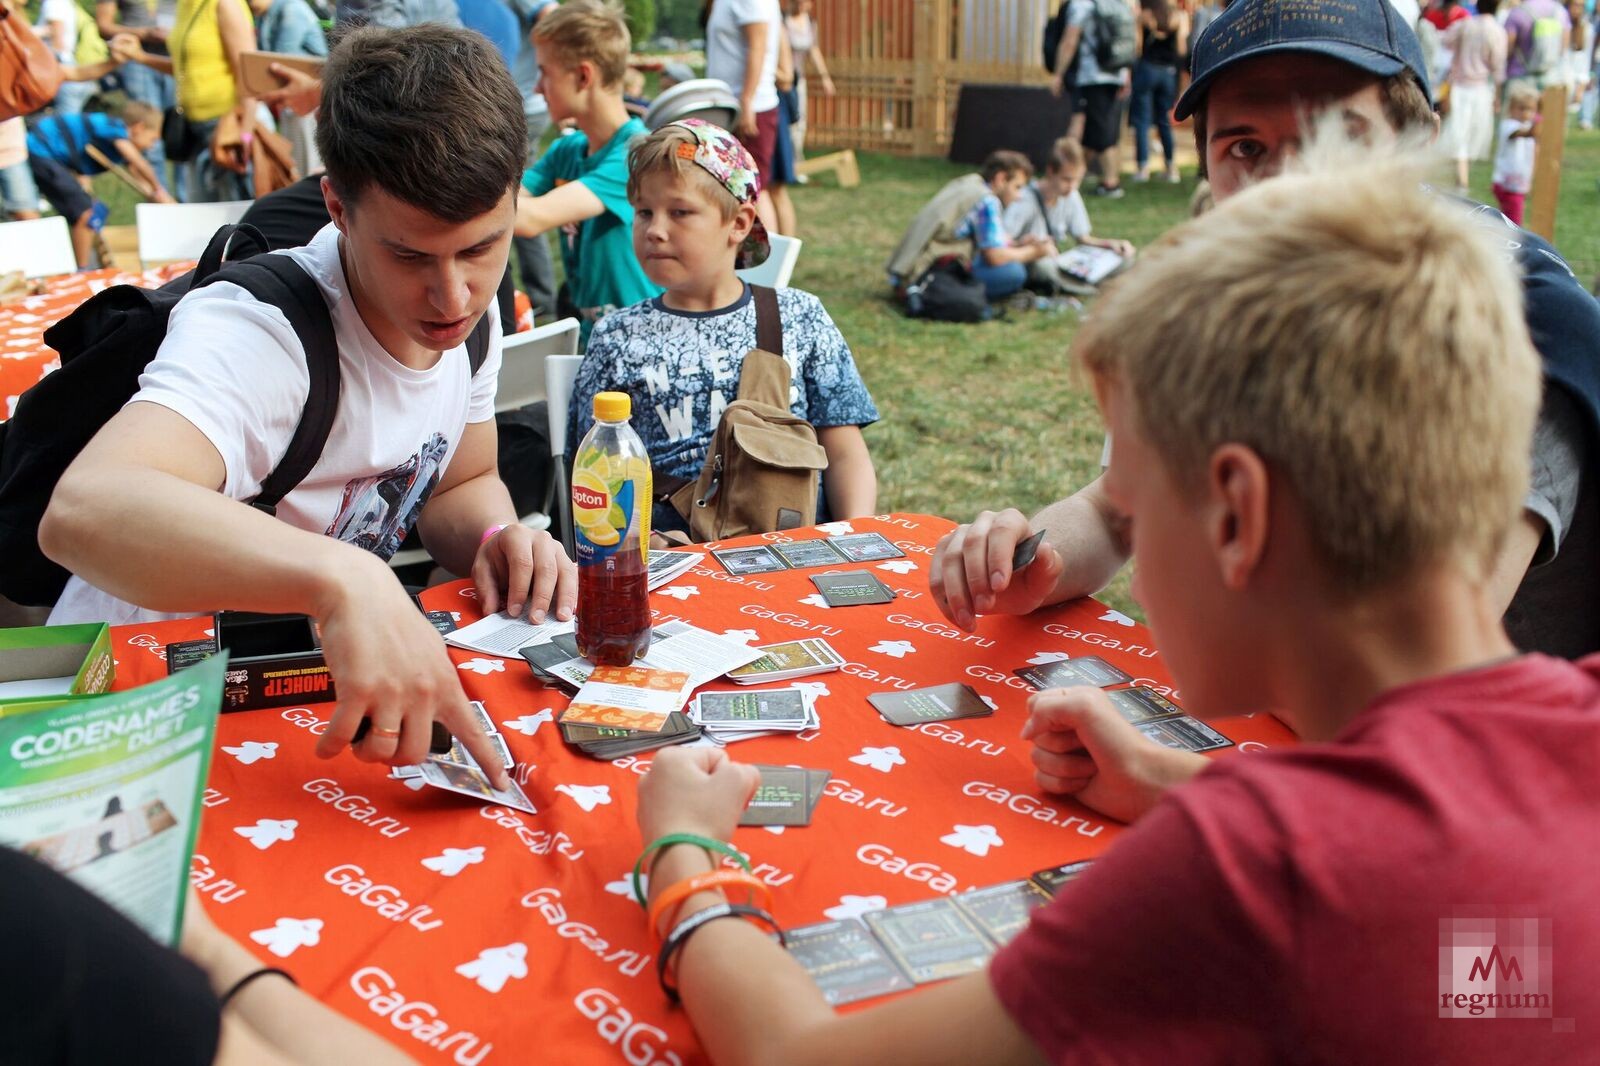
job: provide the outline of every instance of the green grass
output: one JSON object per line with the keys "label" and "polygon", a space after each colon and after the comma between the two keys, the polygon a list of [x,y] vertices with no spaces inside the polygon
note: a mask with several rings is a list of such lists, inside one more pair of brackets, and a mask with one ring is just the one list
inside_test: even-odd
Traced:
{"label": "green grass", "polygon": [[[1015,506],[1029,514],[1080,486],[1097,474],[1103,437],[1101,421],[1083,382],[1069,371],[1066,356],[1078,319],[1071,313],[1023,312],[980,325],[926,323],[907,319],[888,300],[882,265],[913,214],[943,183],[966,169],[941,161],[861,154],[862,186],[843,191],[827,177],[793,190],[805,244],[793,283],[820,296],[849,343],[884,418],[866,431],[880,482],[880,509],[932,513],[964,522],[981,510]],[[1600,133],[1571,133],[1567,145],[1556,242],[1587,288],[1600,270]],[[1186,216],[1193,176],[1180,186],[1128,184],[1124,200],[1088,202],[1096,232],[1146,244]],[[112,222],[132,223],[132,196],[110,177],[99,179],[100,194],[113,205]],[[1133,613],[1125,573],[1104,595],[1109,603]],[[1490,201],[1487,165],[1474,169],[1474,192]]]}

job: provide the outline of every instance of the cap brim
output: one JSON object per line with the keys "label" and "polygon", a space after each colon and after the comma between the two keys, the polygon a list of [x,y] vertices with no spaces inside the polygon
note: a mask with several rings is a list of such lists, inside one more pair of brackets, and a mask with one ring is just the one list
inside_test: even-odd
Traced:
{"label": "cap brim", "polygon": [[762,265],[770,257],[771,251],[770,240],[763,223],[758,217],[754,221],[750,232],[742,243],[735,261],[735,268],[739,270],[749,269]]}
{"label": "cap brim", "polygon": [[1180,121],[1188,119],[1194,112],[1216,78],[1237,64],[1262,56],[1286,53],[1312,53],[1339,60],[1383,79],[1409,69],[1405,61],[1344,41],[1308,39],[1300,39],[1271,44],[1249,49],[1227,59],[1190,84],[1177,103],[1173,116]]}

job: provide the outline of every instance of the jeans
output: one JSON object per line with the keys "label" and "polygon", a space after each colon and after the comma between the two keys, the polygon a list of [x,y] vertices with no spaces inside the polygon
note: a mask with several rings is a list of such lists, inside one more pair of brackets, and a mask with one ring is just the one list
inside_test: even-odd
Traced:
{"label": "jeans", "polygon": [[[176,104],[176,86],[173,78],[143,65],[129,62],[119,70],[124,89],[130,99],[150,104],[164,113]],[[165,189],[171,191],[172,183],[167,172],[167,163],[163,142],[158,137],[154,144],[144,154]]]}
{"label": "jeans", "polygon": [[1148,131],[1153,121],[1157,129],[1166,162],[1169,166],[1174,163],[1175,155],[1170,113],[1174,103],[1177,81],[1177,68],[1141,62],[1135,66],[1132,81],[1130,122],[1133,128],[1135,141],[1136,165],[1141,172],[1147,168],[1149,161]]}
{"label": "jeans", "polygon": [[[514,237],[513,246],[523,287],[529,298],[536,318],[550,318],[556,313],[556,290],[548,234],[541,234],[534,237]],[[547,110],[525,114],[528,137],[527,167],[531,167],[539,158],[541,138],[550,122]]]}
{"label": "jeans", "polygon": [[1021,289],[1028,278],[1025,264],[1018,262],[1011,262],[996,266],[987,264],[981,251],[974,255],[971,270],[974,277],[984,285],[986,297],[991,301],[1005,297]]}
{"label": "jeans", "polygon": [[181,167],[181,174],[187,202],[204,203],[252,199],[253,187],[247,174],[241,175],[217,165],[212,159],[210,141],[221,119],[213,119],[201,122],[191,122],[195,135],[203,146],[190,161]]}
{"label": "jeans", "polygon": [[82,113],[88,100],[98,92],[100,87],[96,80],[86,82],[62,82],[52,103],[55,113],[62,116]]}

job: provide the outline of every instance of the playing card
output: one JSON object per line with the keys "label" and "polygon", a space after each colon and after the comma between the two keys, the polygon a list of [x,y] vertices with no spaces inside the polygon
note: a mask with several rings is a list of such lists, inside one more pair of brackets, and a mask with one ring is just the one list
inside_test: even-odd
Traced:
{"label": "playing card", "polygon": [[851,561],[826,540],[810,540],[772,545],[772,549],[790,568],[802,568],[839,565]]}
{"label": "playing card", "polygon": [[1033,910],[1049,901],[1050,897],[1039,886],[1028,880],[1018,880],[964,893],[953,897],[955,903],[998,947],[1002,947],[1027,926]]}
{"label": "playing card", "polygon": [[824,597],[830,607],[887,603],[894,601],[894,593],[868,571],[851,571],[842,573],[814,575],[809,578]]}
{"label": "playing card", "polygon": [[1046,533],[1042,530],[1034,533],[1017,545],[1012,558],[1011,568],[1014,573],[1023,569],[1032,563],[1036,555],[1038,547]]}
{"label": "playing card", "polygon": [[431,625],[442,635],[448,635],[458,628],[450,612],[446,611],[425,611],[425,616]]}
{"label": "playing card", "polygon": [[858,917],[841,921],[831,921],[790,930],[787,934],[787,949],[812,978],[830,1006],[838,1006],[881,995],[911,989],[913,985]]}
{"label": "playing card", "polygon": [[430,760],[420,765],[422,779],[429,785],[472,797],[484,802],[495,803],[533,814],[538,812],[518,785],[512,780],[506,790],[496,789],[478,766]]}
{"label": "playing card", "polygon": [[947,897],[934,899],[867,913],[863,919],[889,953],[914,983],[919,984],[962,976],[982,969],[993,951],[989,942],[974,924]]}
{"label": "playing card", "polygon": [[567,632],[554,635],[550,638],[549,643],[567,654],[567,658],[583,658],[579,650],[576,636],[574,632]]}
{"label": "playing card", "polygon": [[1132,681],[1131,676],[1098,656],[1085,656],[1039,665],[1032,665],[1013,672],[1039,690],[1078,686],[1103,687]]}
{"label": "playing card", "polygon": [[863,533],[837,536],[828,538],[828,542],[851,561],[864,562],[903,557],[906,554],[878,533]]}
{"label": "playing card", "polygon": [[1048,895],[1054,897],[1066,883],[1079,876],[1091,865],[1092,860],[1081,860],[1034,872],[1029,879]]}
{"label": "playing card", "polygon": [[807,806],[808,792],[807,772],[801,768],[760,766],[761,781],[738,824],[746,826],[780,825],[789,826],[809,825],[810,813]]}
{"label": "playing card", "polygon": [[836,670],[843,664],[843,658],[821,639],[807,639],[754,648],[762,657],[725,675],[731,680],[741,684],[767,683]]}
{"label": "playing card", "polygon": [[971,686],[960,683],[950,683],[921,689],[874,694],[868,697],[870,703],[891,724],[908,726],[931,722],[990,715],[994,713]]}
{"label": "playing card", "polygon": [[493,734],[497,732],[492,719],[482,701],[470,701],[469,706],[473,719],[484,733]]}
{"label": "playing card", "polygon": [[721,563],[728,572],[737,575],[755,574],[789,569],[787,565],[769,548],[762,545],[735,549],[712,550],[711,554]]}
{"label": "playing card", "polygon": [[808,822],[823,794],[826,786],[830,780],[832,775],[831,771],[825,770],[809,769],[805,771],[807,780],[807,795],[806,806]]}
{"label": "playing card", "polygon": [[1152,689],[1143,686],[1109,691],[1107,695],[1118,712],[1123,718],[1133,724],[1180,715],[1182,709]]}
{"label": "playing card", "polygon": [[770,728],[782,724],[803,725],[807,719],[807,701],[800,689],[786,688],[743,692],[704,692],[698,697],[692,719],[702,725],[710,726],[716,723],[733,723],[743,726]]}
{"label": "playing card", "polygon": [[690,676],[683,672],[651,669],[639,666],[617,667],[601,667],[595,668],[561,717],[560,721],[659,732],[673,712],[681,710],[690,690]]}
{"label": "playing card", "polygon": [[1202,752],[1232,746],[1232,741],[1203,723],[1191,717],[1181,716],[1145,723],[1138,727],[1145,736],[1169,748],[1194,752]]}
{"label": "playing card", "polygon": [[531,669],[540,680],[550,684],[565,684],[565,681],[552,672],[552,668],[569,661],[574,657],[563,648],[552,641],[540,644],[532,645],[520,649],[520,654],[529,664]]}

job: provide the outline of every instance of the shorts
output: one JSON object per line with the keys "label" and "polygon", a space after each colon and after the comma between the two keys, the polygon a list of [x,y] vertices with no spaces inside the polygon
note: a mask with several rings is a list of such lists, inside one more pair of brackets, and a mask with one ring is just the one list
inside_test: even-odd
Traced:
{"label": "shorts", "polygon": [[27,162],[23,161],[8,167],[0,168],[0,209],[8,215],[15,215],[20,212],[39,212],[39,196]]}
{"label": "shorts", "polygon": [[74,174],[64,166],[52,160],[31,155],[28,162],[33,180],[46,201],[70,224],[74,224],[93,207],[93,200],[78,182]]}
{"label": "shorts", "polygon": [[1113,147],[1119,142],[1122,111],[1119,85],[1088,85],[1077,88],[1081,107],[1085,116],[1082,144],[1085,149],[1099,152]]}
{"label": "shorts", "polygon": [[756,114],[757,134],[749,139],[741,134],[738,138],[751,155],[761,179],[760,187],[764,189],[772,172],[779,117],[779,109],[775,107],[767,111]]}

